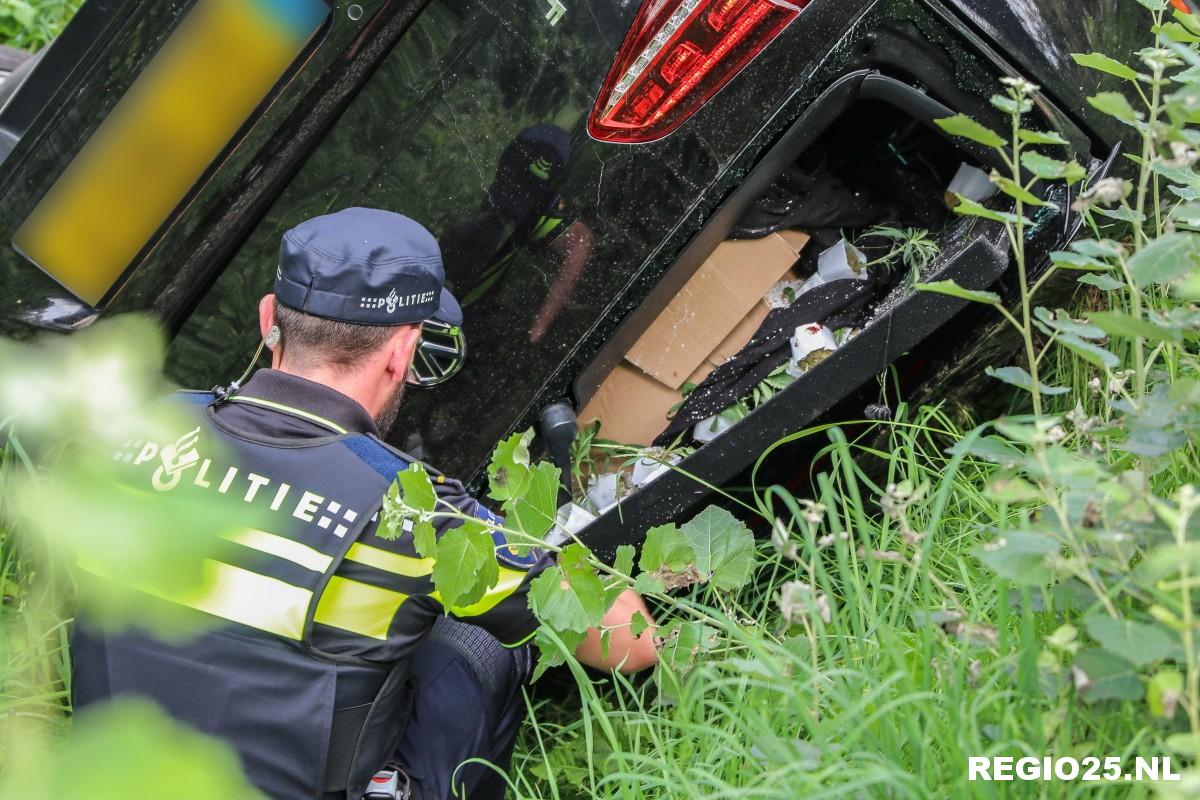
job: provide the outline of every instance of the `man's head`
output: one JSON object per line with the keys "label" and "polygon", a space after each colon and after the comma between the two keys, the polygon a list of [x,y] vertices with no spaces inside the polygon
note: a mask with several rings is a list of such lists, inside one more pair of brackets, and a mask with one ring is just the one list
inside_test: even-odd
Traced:
{"label": "man's head", "polygon": [[359,401],[378,421],[384,433],[395,418],[424,320],[434,318],[456,325],[461,323],[461,311],[456,300],[445,290],[440,251],[432,235],[413,220],[391,212],[360,208],[352,208],[306,221],[284,234],[273,295],[265,296],[260,303],[260,327],[265,338],[273,326],[279,327],[279,343],[273,346],[272,366],[330,386]]}

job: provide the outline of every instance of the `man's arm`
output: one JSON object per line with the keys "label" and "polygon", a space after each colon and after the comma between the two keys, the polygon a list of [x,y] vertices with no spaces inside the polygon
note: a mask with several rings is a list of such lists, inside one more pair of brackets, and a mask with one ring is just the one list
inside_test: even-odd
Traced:
{"label": "man's arm", "polygon": [[[576,649],[575,654],[582,664],[601,670],[619,669],[625,675],[653,667],[658,658],[653,618],[640,595],[630,589],[621,593],[601,621],[601,628],[590,629],[584,642]],[[548,554],[519,568],[525,571],[524,576],[510,570],[515,564],[509,563],[498,553],[502,568],[510,577],[489,593],[496,597],[504,597],[498,602],[484,602],[487,612],[467,609],[451,609],[451,613],[464,621],[490,628],[506,645],[525,640],[536,628],[538,623],[527,606],[526,596],[530,580],[543,569],[554,563]],[[503,523],[499,518],[466,493],[460,482],[439,477],[435,482],[435,488],[440,500],[463,512],[492,523]],[[634,636],[631,629],[633,617],[639,613],[648,625],[639,636]],[[602,630],[607,632],[608,648],[602,647]],[[441,533],[445,524],[435,520]],[[511,626],[516,634],[505,636]]]}
{"label": "man's arm", "polygon": [[[607,651],[602,647],[601,630],[596,628],[589,629],[586,640],[576,648],[575,654],[580,662],[597,669],[608,671],[618,669],[624,674],[631,674],[654,666],[658,658],[658,651],[656,646],[654,621],[641,596],[632,590],[624,590],[602,620],[602,627],[608,631],[608,644]],[[631,625],[633,618],[640,614],[649,625],[637,636],[633,635]]]}

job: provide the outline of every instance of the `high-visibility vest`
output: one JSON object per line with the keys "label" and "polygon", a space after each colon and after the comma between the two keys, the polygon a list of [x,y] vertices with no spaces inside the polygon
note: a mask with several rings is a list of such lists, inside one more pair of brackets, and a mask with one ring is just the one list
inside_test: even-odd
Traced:
{"label": "high-visibility vest", "polygon": [[[384,635],[405,594],[346,580],[334,574],[379,511],[386,489],[409,461],[371,435],[332,432],[328,437],[275,441],[226,428],[213,412],[211,393],[181,393],[194,425],[172,442],[136,443],[126,461],[156,491],[209,491],[245,501],[247,526],[231,520],[218,549],[203,565],[207,579],[203,590],[177,595],[154,589],[161,599],[193,608],[218,619],[219,624],[191,640],[170,643],[137,631],[110,634],[79,620],[73,638],[75,704],[79,707],[125,692],[149,696],[176,718],[230,743],[238,752],[248,779],[271,797],[306,798],[337,790],[360,798],[370,778],[394,751],[411,705],[407,663],[383,664],[323,653],[311,644],[314,622],[368,635]],[[278,409],[303,415],[302,409]]]}

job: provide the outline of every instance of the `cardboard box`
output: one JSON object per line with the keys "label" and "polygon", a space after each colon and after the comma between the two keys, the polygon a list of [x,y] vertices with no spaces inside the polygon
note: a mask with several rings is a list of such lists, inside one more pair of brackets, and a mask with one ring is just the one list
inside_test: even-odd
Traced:
{"label": "cardboard box", "polygon": [[[738,353],[750,340],[757,331],[771,309],[765,301],[760,300],[727,335],[723,341],[706,357],[706,362],[714,367],[720,366],[727,360]],[[784,275],[790,278],[790,272]]]}
{"label": "cardboard box", "polygon": [[762,296],[791,268],[808,237],[794,230],[754,240],[737,240],[722,242],[628,352],[627,360],[664,385],[677,390],[687,379],[761,301]]}
{"label": "cardboard box", "polygon": [[578,417],[582,425],[600,419],[602,438],[635,445],[648,445],[668,424],[667,412],[681,401],[681,388],[686,382],[699,383],[716,367],[737,353],[750,340],[770,310],[761,297],[777,282],[785,277],[810,237],[798,231],[784,231],[759,240],[726,241],[716,249],[597,390]]}
{"label": "cardboard box", "polygon": [[[627,444],[648,445],[668,424],[668,411],[682,399],[679,391],[666,386],[627,362],[621,362],[601,385],[578,417],[581,425],[586,425],[597,419],[601,420],[600,437]],[[712,366],[704,362],[690,378],[697,383],[711,371]]]}

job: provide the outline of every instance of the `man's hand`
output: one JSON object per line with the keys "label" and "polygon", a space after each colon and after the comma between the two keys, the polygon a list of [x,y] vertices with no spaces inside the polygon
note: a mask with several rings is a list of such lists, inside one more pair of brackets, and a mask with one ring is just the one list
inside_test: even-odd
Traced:
{"label": "man's hand", "polygon": [[[641,596],[632,590],[625,590],[617,599],[601,621],[602,627],[608,630],[608,646],[606,655],[601,645],[601,629],[593,628],[588,630],[587,637],[576,649],[575,654],[579,661],[594,668],[607,671],[617,669],[624,674],[630,674],[653,666],[658,658],[655,636],[656,629],[652,618]],[[649,624],[639,636],[634,636],[631,631],[631,621],[636,614],[642,615]]]}

